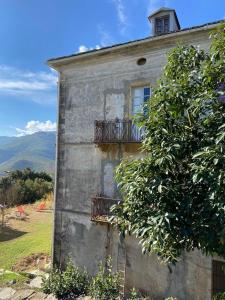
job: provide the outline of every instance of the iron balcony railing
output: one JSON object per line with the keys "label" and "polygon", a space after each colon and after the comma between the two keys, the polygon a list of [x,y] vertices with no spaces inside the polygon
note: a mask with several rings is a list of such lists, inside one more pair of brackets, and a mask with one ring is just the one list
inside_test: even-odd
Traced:
{"label": "iron balcony railing", "polygon": [[105,143],[139,143],[141,142],[143,138],[144,130],[139,128],[135,125],[133,124],[132,120],[121,119],[117,119],[113,120],[109,120],[95,121],[95,129],[94,142],[98,144]]}
{"label": "iron balcony railing", "polygon": [[108,222],[110,216],[112,216],[111,207],[114,205],[118,205],[121,201],[122,200],[104,197],[96,196],[91,199],[91,220],[93,221],[104,222]]}

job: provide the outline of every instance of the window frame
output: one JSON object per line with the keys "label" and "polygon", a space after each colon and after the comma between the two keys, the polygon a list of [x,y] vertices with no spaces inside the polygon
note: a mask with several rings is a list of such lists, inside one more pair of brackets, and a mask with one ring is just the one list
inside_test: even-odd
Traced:
{"label": "window frame", "polygon": [[[150,93],[149,98],[151,98],[152,94],[152,87],[150,83],[148,82],[137,82],[139,83],[135,83],[130,86],[130,102],[129,100],[130,104],[129,114],[132,118],[136,113],[134,113],[133,108],[134,107],[133,104],[133,91],[134,89],[143,88],[144,91],[144,88],[148,88],[150,89]],[[143,105],[144,103],[144,97],[143,99]]]}
{"label": "window frame", "polygon": [[[163,15],[165,16],[157,17],[155,19],[155,34],[157,35],[170,32],[170,15]],[[158,31],[157,29],[158,25],[157,27],[157,21],[161,21],[161,23],[162,31]],[[165,20],[168,20],[168,31],[165,31]]]}

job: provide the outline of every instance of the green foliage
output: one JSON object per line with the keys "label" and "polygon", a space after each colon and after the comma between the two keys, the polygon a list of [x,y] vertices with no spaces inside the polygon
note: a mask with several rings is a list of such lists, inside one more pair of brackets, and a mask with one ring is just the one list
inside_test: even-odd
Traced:
{"label": "green foliage", "polygon": [[[43,278],[42,287],[43,292],[47,294],[53,294],[59,299],[73,299],[78,296],[90,294],[92,300],[150,300],[150,298],[141,296],[141,295],[134,287],[130,292],[129,296],[125,298],[121,296],[119,291],[120,285],[120,277],[118,272],[113,273],[112,268],[112,261],[110,257],[106,261],[106,266],[103,266],[103,263],[100,263],[98,272],[90,281],[86,271],[83,271],[78,268],[74,267],[70,259],[68,262],[65,271],[55,268],[51,272],[48,278]],[[164,300],[177,300],[174,298],[170,297]]]}
{"label": "green foliage", "polygon": [[124,200],[120,206],[114,206],[113,210],[119,229],[125,234],[131,233],[140,239],[143,251],[157,254],[162,260],[176,262],[184,250],[191,251],[196,248],[201,250],[204,254],[217,254],[225,257],[225,136],[225,25],[223,25],[212,34],[213,40],[209,54],[192,46],[179,45],[169,53],[167,64],[152,97],[148,103],[144,113],[137,116],[136,121],[138,125],[145,128],[145,136],[142,147],[145,154],[145,158],[123,161],[116,170],[116,179],[119,185]]}
{"label": "green foliage", "polygon": [[119,286],[120,278],[118,273],[113,273],[111,260],[109,257],[107,260],[106,267],[104,267],[102,263],[100,264],[98,273],[94,278],[93,276],[90,286],[90,294],[94,300],[112,300],[119,299]]}
{"label": "green foliage", "polygon": [[44,172],[35,172],[28,168],[21,171],[20,170],[14,171],[9,173],[9,175],[0,179],[0,203],[8,206],[12,206],[14,205],[32,203],[42,198],[46,194],[53,190],[53,182],[51,176]]}
{"label": "green foliage", "polygon": [[[130,291],[130,294],[128,298],[125,299],[128,300],[150,300],[150,298],[148,297],[142,297],[138,291],[134,288]],[[169,297],[164,300],[176,300],[176,298],[170,297]],[[219,298],[218,300],[220,300]]]}
{"label": "green foliage", "polygon": [[0,287],[4,287],[11,284],[10,283],[10,282],[14,281],[13,287],[19,287],[23,285],[28,279],[28,275],[24,273],[16,273],[10,272],[12,273],[4,273],[1,275],[0,276]]}
{"label": "green foliage", "polygon": [[42,288],[44,292],[48,294],[52,293],[59,299],[73,299],[78,296],[86,294],[88,286],[88,276],[86,272],[77,268],[73,266],[73,265],[70,259],[66,266],[65,272],[58,269],[53,269],[50,274],[48,278],[43,280]]}
{"label": "green foliage", "polygon": [[221,293],[217,294],[214,298],[213,296],[213,300],[225,300],[225,293]]}
{"label": "green foliage", "polygon": [[144,298],[141,296],[140,295],[136,290],[134,287],[130,292],[130,294],[128,298],[126,299],[129,300],[151,300],[148,298],[144,297]]}

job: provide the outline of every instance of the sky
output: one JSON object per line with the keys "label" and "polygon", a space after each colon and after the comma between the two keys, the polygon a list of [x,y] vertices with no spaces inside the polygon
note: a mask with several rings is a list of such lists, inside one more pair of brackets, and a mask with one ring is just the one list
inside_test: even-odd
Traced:
{"label": "sky", "polygon": [[77,53],[114,44],[146,37],[150,35],[151,29],[147,16],[155,10],[163,6],[175,8],[182,28],[198,25],[218,20],[225,19],[225,0],[0,0],[0,132],[0,136],[20,136],[40,131],[50,131],[56,129],[57,109],[57,73],[46,65],[46,61],[51,58]]}

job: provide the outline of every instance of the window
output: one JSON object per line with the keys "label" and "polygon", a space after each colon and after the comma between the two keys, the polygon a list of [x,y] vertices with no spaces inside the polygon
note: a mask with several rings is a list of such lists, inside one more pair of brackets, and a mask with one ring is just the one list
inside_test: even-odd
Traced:
{"label": "window", "polygon": [[212,262],[212,293],[214,297],[217,293],[225,292],[225,274],[223,270],[225,266],[225,262],[214,260]]}
{"label": "window", "polygon": [[132,91],[132,114],[136,114],[136,113],[140,112],[143,105],[149,99],[151,95],[151,90],[149,86],[143,86],[145,87],[141,87],[133,88]]}
{"label": "window", "polygon": [[169,32],[169,16],[163,16],[165,17],[157,18],[155,20],[155,32],[156,34],[160,34]]}

